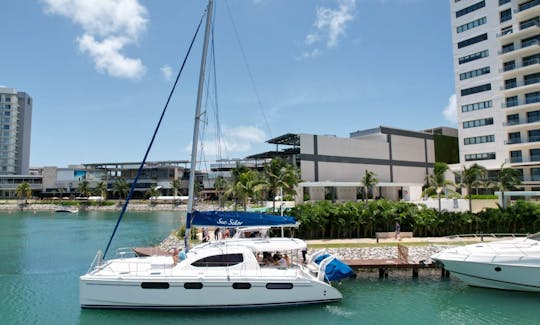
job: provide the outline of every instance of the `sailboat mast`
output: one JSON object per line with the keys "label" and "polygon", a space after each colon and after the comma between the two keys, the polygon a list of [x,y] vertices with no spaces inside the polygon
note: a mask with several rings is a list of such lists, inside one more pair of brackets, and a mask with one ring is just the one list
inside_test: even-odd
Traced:
{"label": "sailboat mast", "polygon": [[[187,216],[193,211],[195,193],[195,172],[197,160],[199,129],[201,114],[201,108],[204,86],[204,81],[208,46],[210,37],[213,8],[213,0],[209,0],[207,7],[207,15],[206,20],[204,41],[201,62],[198,89],[195,116],[192,147],[190,171],[189,178]],[[184,242],[186,253],[189,248],[188,244],[190,236],[190,224],[186,219],[186,226]]]}

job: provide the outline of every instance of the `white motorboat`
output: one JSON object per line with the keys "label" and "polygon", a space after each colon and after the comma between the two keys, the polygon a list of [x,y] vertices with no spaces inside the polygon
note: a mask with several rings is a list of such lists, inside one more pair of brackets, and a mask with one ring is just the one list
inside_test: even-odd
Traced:
{"label": "white motorboat", "polygon": [[481,287],[509,290],[540,292],[540,232],[528,237],[474,244],[454,248],[450,248],[432,256],[432,259],[440,263],[454,275],[469,285]]}

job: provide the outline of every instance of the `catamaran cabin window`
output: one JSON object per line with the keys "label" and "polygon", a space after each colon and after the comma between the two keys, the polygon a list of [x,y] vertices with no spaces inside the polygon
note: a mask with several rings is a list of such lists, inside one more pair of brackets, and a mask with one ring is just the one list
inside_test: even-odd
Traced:
{"label": "catamaran cabin window", "polygon": [[232,266],[243,262],[243,256],[240,252],[240,254],[227,254],[210,256],[197,260],[190,265],[197,267],[223,267]]}
{"label": "catamaran cabin window", "polygon": [[267,283],[266,286],[267,289],[291,289],[293,288],[293,284],[291,283]]}

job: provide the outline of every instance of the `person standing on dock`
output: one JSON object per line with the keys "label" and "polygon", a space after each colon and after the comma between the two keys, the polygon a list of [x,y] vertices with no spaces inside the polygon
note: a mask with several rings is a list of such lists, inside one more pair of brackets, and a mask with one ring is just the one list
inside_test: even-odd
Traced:
{"label": "person standing on dock", "polygon": [[398,221],[396,221],[395,228],[395,239],[401,240],[400,239],[400,225]]}

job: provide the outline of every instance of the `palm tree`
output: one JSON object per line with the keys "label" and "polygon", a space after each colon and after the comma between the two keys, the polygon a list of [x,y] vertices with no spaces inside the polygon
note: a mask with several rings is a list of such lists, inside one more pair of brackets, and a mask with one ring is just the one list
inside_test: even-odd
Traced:
{"label": "palm tree", "polygon": [[81,196],[86,198],[90,196],[91,195],[91,191],[89,186],[89,182],[85,180],[82,181],[78,183],[78,191]]}
{"label": "palm tree", "polygon": [[125,197],[126,197],[129,191],[129,186],[124,178],[120,177],[118,177],[113,184],[112,189],[113,194],[118,194],[119,196],[119,202]]}
{"label": "palm tree", "polygon": [[232,183],[230,183],[225,192],[225,195],[233,197],[235,201],[235,209],[236,211],[238,201],[242,204],[244,211],[247,210],[247,201],[249,197],[253,197],[258,189],[261,187],[262,182],[256,171],[252,170],[248,170],[242,173],[235,178]]}
{"label": "palm tree", "polygon": [[101,196],[103,200],[107,200],[108,191],[107,187],[107,183],[103,181],[100,181],[96,186],[95,191],[96,195],[97,195]]}
{"label": "palm tree", "polygon": [[17,198],[18,196],[20,199],[24,199],[24,204],[27,204],[27,200],[32,194],[32,190],[29,183],[27,182],[21,182],[16,189]]}
{"label": "palm tree", "polygon": [[504,192],[515,188],[516,186],[521,184],[521,179],[522,175],[518,170],[510,168],[504,168],[504,162],[498,174],[498,179],[495,186],[501,192],[502,202],[502,208],[504,209],[506,206],[506,201],[504,196]]}
{"label": "palm tree", "polygon": [[176,178],[172,180],[171,185],[171,186],[173,190],[173,197],[174,195],[173,206],[176,202],[176,198],[180,192],[181,186],[181,181],[178,179]]}
{"label": "palm tree", "polygon": [[218,197],[218,205],[219,207],[223,207],[223,193],[227,186],[227,182],[223,176],[219,175],[218,175],[215,180],[214,183],[214,187],[217,193]]}
{"label": "palm tree", "polygon": [[449,169],[448,165],[443,162],[436,162],[434,165],[433,174],[428,176],[428,185],[430,186],[426,190],[435,190],[437,194],[438,198],[438,210],[440,215],[441,209],[441,193],[446,186],[447,185],[452,185],[454,184],[446,179],[445,174]]}
{"label": "palm tree", "polygon": [[375,173],[366,169],[365,172],[364,176],[362,177],[361,182],[363,185],[365,202],[367,203],[368,201],[368,195],[369,191],[372,191],[372,189],[378,182],[377,178],[375,177],[376,175]]}
{"label": "palm tree", "polygon": [[279,158],[274,158],[263,166],[264,170],[265,184],[269,190],[272,197],[273,205],[273,210],[275,213],[275,198],[280,190],[284,191],[285,193],[294,195],[295,193],[294,187],[299,183],[300,179],[298,169],[294,165],[286,163],[285,161]]}
{"label": "palm tree", "polygon": [[475,163],[468,168],[464,167],[461,173],[461,186],[467,188],[469,199],[469,211],[472,212],[472,190],[477,187],[483,184],[483,180],[487,173],[486,168],[482,166]]}
{"label": "palm tree", "polygon": [[160,191],[158,186],[156,185],[158,184],[151,184],[150,188],[146,191],[145,195],[150,199],[150,200],[151,205],[154,201],[156,197],[160,195]]}

